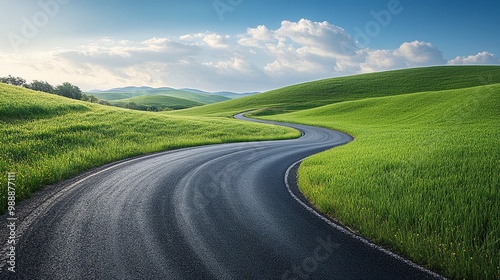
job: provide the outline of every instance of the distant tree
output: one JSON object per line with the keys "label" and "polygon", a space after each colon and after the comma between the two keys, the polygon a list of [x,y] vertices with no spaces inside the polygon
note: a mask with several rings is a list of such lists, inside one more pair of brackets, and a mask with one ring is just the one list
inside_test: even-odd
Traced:
{"label": "distant tree", "polygon": [[84,101],[94,103],[98,103],[99,101],[99,100],[96,96],[92,95],[90,95],[83,93],[82,96],[81,100]]}
{"label": "distant tree", "polygon": [[71,83],[66,82],[56,87],[55,92],[56,94],[70,98],[81,100],[82,98],[82,92],[80,88],[71,84]]}
{"label": "distant tree", "polygon": [[26,88],[32,89],[32,90],[44,92],[49,93],[55,93],[55,89],[52,85],[45,81],[41,81],[35,80],[31,83],[26,85]]}
{"label": "distant tree", "polygon": [[102,105],[110,106],[112,105],[108,102],[110,101],[104,100],[99,100],[98,103]]}
{"label": "distant tree", "polygon": [[126,104],[126,108],[131,109],[135,109],[137,108],[137,104],[134,102],[130,102]]}
{"label": "distant tree", "polygon": [[157,112],[159,111],[157,107],[156,106],[152,106],[148,105],[146,108],[146,111]]}
{"label": "distant tree", "polygon": [[90,102],[93,103],[98,103],[99,101],[99,100],[96,96],[92,95],[90,95],[89,98],[90,98]]}
{"label": "distant tree", "polygon": [[26,80],[20,77],[14,77],[10,75],[8,77],[4,77],[0,78],[0,82],[2,83],[9,84],[11,85],[24,87],[26,84]]}
{"label": "distant tree", "polygon": [[83,92],[81,100],[83,101],[90,102],[90,96],[84,93]]}

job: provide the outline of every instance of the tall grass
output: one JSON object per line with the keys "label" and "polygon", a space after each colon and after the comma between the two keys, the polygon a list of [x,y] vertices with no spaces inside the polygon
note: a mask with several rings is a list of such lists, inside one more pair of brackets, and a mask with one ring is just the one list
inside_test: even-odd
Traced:
{"label": "tall grass", "polygon": [[16,172],[17,200],[23,200],[44,186],[68,178],[88,169],[121,159],[148,153],[191,146],[231,142],[290,138],[300,136],[295,130],[279,127],[249,123],[227,118],[177,117],[145,112],[140,112],[75,101],[61,97],[0,84],[0,211],[4,210],[7,202],[6,191],[7,172]]}
{"label": "tall grass", "polygon": [[421,93],[346,102],[309,110],[267,118],[276,120],[317,125],[347,131],[355,135],[356,139],[353,143],[315,156],[305,161],[299,170],[299,183],[304,194],[321,210],[357,230],[363,235],[403,253],[412,259],[451,278],[464,279],[500,279],[500,84],[466,89]]}

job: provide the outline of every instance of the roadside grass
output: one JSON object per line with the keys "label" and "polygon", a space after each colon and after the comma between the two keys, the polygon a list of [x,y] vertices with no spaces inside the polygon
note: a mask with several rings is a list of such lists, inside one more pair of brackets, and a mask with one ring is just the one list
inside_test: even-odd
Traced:
{"label": "roadside grass", "polygon": [[184,117],[168,116],[156,113],[134,111],[76,101],[53,95],[0,84],[0,212],[5,211],[7,200],[6,192],[7,172],[16,172],[16,197],[18,201],[30,197],[33,192],[39,190],[44,186],[69,178],[89,169],[122,159],[139,155],[185,147],[219,143],[277,139],[286,139],[301,136],[298,132],[292,129],[245,122],[228,118],[204,117]]}
{"label": "roadside grass", "polygon": [[261,94],[205,106],[169,113],[177,115],[224,116],[228,117],[241,112],[252,110],[258,110],[255,115],[272,115],[313,108],[339,102],[357,100],[368,98],[396,95],[419,92],[443,90],[465,88],[490,84],[500,83],[500,66],[439,66],[435,67],[408,69],[328,79],[296,85],[274,90]]}
{"label": "roadside grass", "polygon": [[500,84],[447,91],[427,92],[346,102],[298,112],[262,118],[280,121],[308,124],[346,131],[354,135],[356,140],[350,144],[316,155],[304,161],[299,171],[299,184],[306,197],[321,210],[367,237],[402,253],[411,259],[451,278],[462,279],[500,279]]}

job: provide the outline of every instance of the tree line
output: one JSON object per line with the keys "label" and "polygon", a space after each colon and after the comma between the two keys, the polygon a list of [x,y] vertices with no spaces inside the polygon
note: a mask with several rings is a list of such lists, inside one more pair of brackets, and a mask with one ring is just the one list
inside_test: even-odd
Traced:
{"label": "tree line", "polygon": [[30,83],[27,83],[26,80],[20,77],[14,77],[10,75],[6,77],[0,77],[0,83],[4,83],[10,85],[22,87],[36,91],[44,92],[52,94],[55,94],[69,98],[85,101],[93,103],[97,103],[105,105],[110,105],[108,101],[104,100],[100,100],[93,95],[88,95],[82,92],[80,88],[68,82],[65,82],[60,85],[54,86],[45,81],[34,80]]}

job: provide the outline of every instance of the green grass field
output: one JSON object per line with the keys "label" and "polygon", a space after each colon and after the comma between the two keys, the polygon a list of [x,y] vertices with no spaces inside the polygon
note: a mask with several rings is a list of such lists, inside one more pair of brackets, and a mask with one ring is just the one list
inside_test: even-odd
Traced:
{"label": "green grass field", "polygon": [[76,101],[58,96],[0,84],[0,211],[4,210],[7,202],[6,191],[7,172],[17,172],[17,200],[23,200],[44,186],[71,177],[91,168],[121,159],[143,154],[191,146],[229,142],[297,137],[299,133],[291,129],[249,123],[227,118],[178,117],[123,109]]}
{"label": "green grass field", "polygon": [[112,106],[125,107],[131,103],[134,103],[136,107],[140,108],[141,106],[145,111],[147,107],[152,107],[166,109],[177,110],[206,105],[206,104],[195,101],[185,99],[181,98],[162,95],[150,95],[146,96],[140,96],[124,99],[109,102]]}

